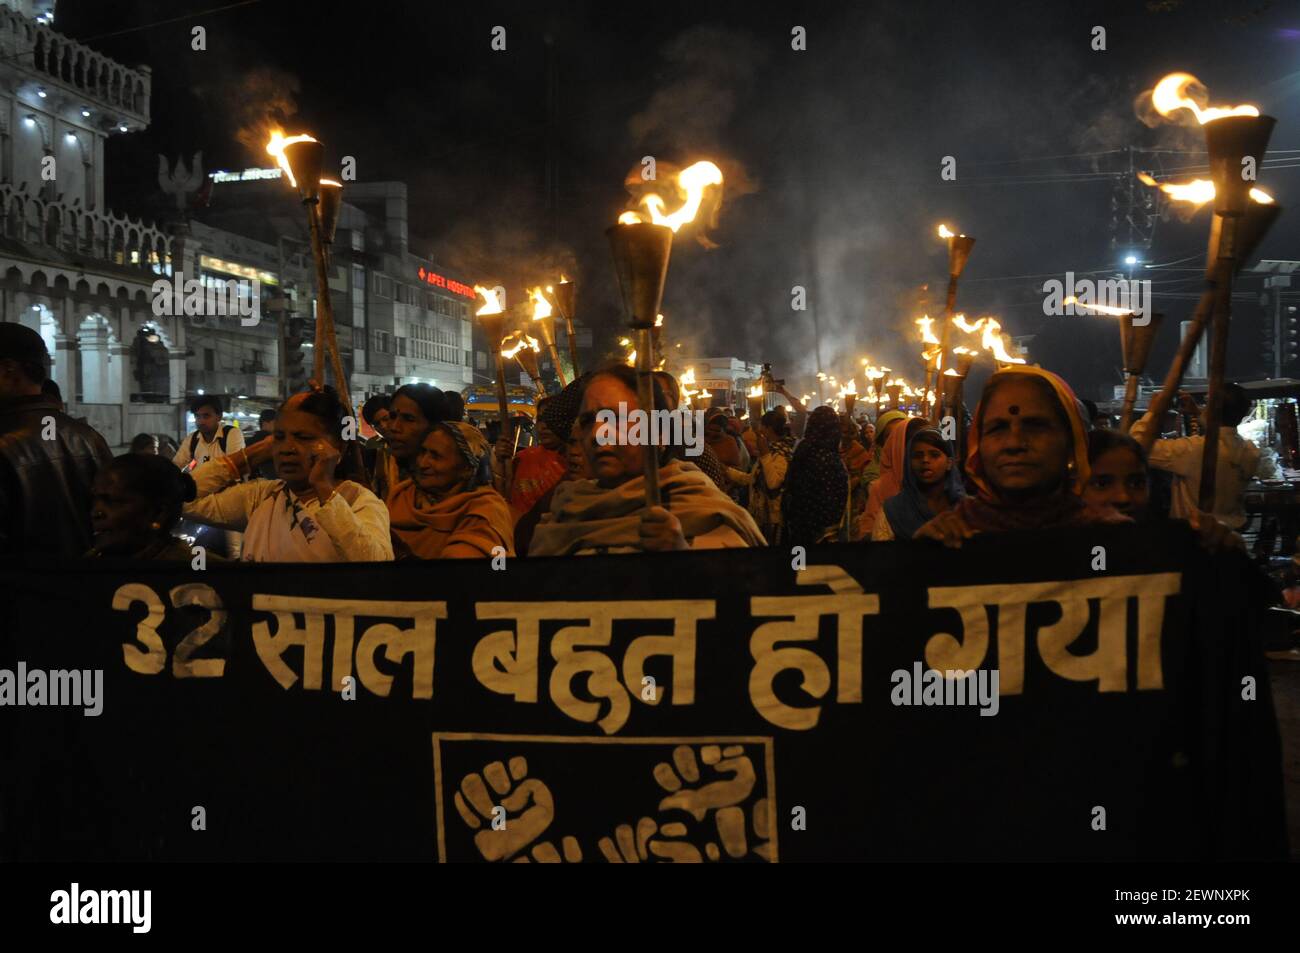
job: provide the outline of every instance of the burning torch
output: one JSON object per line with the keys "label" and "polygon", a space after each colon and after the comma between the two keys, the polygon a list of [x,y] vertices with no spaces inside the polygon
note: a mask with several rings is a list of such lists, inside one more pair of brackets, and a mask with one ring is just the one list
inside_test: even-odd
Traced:
{"label": "burning torch", "polygon": [[[678,186],[685,192],[685,203],[671,215],[663,213],[664,202],[657,194],[648,194],[641,199],[647,214],[629,211],[620,215],[617,224],[607,229],[626,317],[634,332],[639,405],[649,414],[655,410],[653,383],[655,367],[654,330],[658,321],[674,234],[684,224],[693,220],[698,212],[705,187],[722,184],[722,173],[713,162],[701,161],[683,170],[677,177]],[[648,439],[642,449],[646,503],[648,507],[660,506],[658,448]]]}
{"label": "burning torch", "polygon": [[938,357],[936,367],[936,376],[945,363],[951,365],[949,357],[952,320],[955,312],[955,304],[959,279],[964,271],[975,242],[974,238],[954,232],[942,223],[938,228],[938,236],[947,240],[949,257],[949,277],[944,315],[939,344],[941,351]]}
{"label": "burning torch", "polygon": [[1062,303],[1104,314],[1120,317],[1122,361],[1126,376],[1126,385],[1122,408],[1120,426],[1121,432],[1128,432],[1131,426],[1140,380],[1148,361],[1152,344],[1163,319],[1163,314],[1153,314],[1143,321],[1135,321],[1136,314],[1132,311],[1098,304],[1081,304],[1072,296],[1065,299]]}
{"label": "burning torch", "polygon": [[855,379],[850,379],[847,384],[842,387],[837,395],[844,400],[845,413],[851,420],[857,396]]}
{"label": "burning torch", "polygon": [[[665,226],[641,222],[631,223],[620,222],[606,231],[610,242],[626,316],[635,336],[638,402],[646,413],[654,413],[652,330],[662,299],[674,231]],[[651,440],[646,440],[643,447],[643,460],[646,503],[648,507],[660,505],[658,474],[658,449]]]}
{"label": "burning torch", "polygon": [[317,317],[313,361],[313,379],[318,383],[324,383],[324,363],[328,353],[344,406],[352,407],[347,382],[338,350],[328,278],[328,246],[332,244],[341,207],[342,187],[338,181],[321,178],[324,156],[324,145],[307,134],[285,137],[278,129],[272,135],[266,147],[267,153],[275,158],[290,185],[296,189],[307,212],[317,283]]}
{"label": "burning torch", "polygon": [[[540,331],[555,369],[556,376],[562,390],[567,383],[561,366],[555,340],[554,331],[555,320],[551,303],[543,294],[539,286],[530,290],[529,295],[533,303],[532,322]],[[541,382],[537,376],[533,379]]]}
{"label": "burning torch", "polygon": [[545,392],[540,376],[539,359],[540,349],[539,342],[521,330],[516,330],[505,336],[500,344],[503,362],[509,359],[515,359],[521,368],[531,379],[539,396],[544,396]]}
{"label": "burning torch", "polygon": [[502,349],[504,330],[507,314],[503,303],[504,289],[499,287],[491,289],[475,284],[474,291],[485,299],[485,305],[477,311],[476,315],[481,321],[494,358],[496,373],[496,389],[501,421],[501,434],[508,434],[511,427],[505,372],[505,360]]}
{"label": "burning torch", "polygon": [[562,274],[560,284],[546,286],[545,293],[547,302],[558,312],[565,322],[567,339],[572,371],[575,379],[580,376],[577,347],[573,321],[576,289],[575,283],[569,281]]}
{"label": "burning torch", "polygon": [[1232,283],[1235,272],[1254,249],[1246,241],[1257,243],[1278,213],[1249,215],[1252,203],[1272,206],[1271,197],[1251,187],[1254,177],[1247,178],[1243,172],[1262,163],[1276,119],[1260,115],[1256,106],[1244,105],[1231,108],[1203,108],[1187,94],[1198,81],[1188,73],[1173,73],[1163,78],[1153,90],[1152,101],[1156,110],[1165,117],[1180,109],[1190,110],[1205,132],[1215,207],[1207,259],[1207,291],[1212,328],[1205,436],[1198,504],[1202,511],[1213,511],[1216,492],[1218,434],[1221,423]]}

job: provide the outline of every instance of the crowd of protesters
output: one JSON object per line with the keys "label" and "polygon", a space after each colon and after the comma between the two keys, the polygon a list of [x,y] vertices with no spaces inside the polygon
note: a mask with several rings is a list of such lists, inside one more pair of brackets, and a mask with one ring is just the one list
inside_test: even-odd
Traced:
{"label": "crowd of protesters", "polygon": [[[661,505],[646,506],[644,451],[607,420],[639,408],[636,372],[622,363],[589,373],[539,402],[533,443],[520,449],[513,429],[504,427],[494,441],[467,419],[461,395],[416,383],[366,401],[359,413],[375,436],[361,441],[353,413],[328,386],[296,394],[262,417],[247,445],[238,427],[223,423],[219,398],[198,398],[191,407],[198,428],[173,450],[144,433],[117,459],[94,428],[68,415],[48,376],[49,358],[40,335],[19,324],[0,323],[0,553],[189,560],[193,548],[177,532],[182,519],[242,535],[230,556],[250,562],[336,562],[509,557],[926,540],[956,548],[976,534],[1163,519],[1151,501],[1149,466],[1173,475],[1171,518],[1188,520],[1211,548],[1241,546],[1242,495],[1260,454],[1231,427],[1250,410],[1241,388],[1228,388],[1214,513],[1196,509],[1203,437],[1157,439],[1149,459],[1134,437],[1100,427],[1060,376],[1039,368],[1015,365],[991,375],[971,416],[961,454],[937,422],[896,409],[858,420],[824,405],[810,411],[780,386],[788,404],[747,420],[728,408],[708,408],[701,442],[656,448]],[[655,408],[675,410],[683,400],[676,379],[660,371],[653,379]],[[1133,429],[1139,435],[1160,423],[1144,417]]]}

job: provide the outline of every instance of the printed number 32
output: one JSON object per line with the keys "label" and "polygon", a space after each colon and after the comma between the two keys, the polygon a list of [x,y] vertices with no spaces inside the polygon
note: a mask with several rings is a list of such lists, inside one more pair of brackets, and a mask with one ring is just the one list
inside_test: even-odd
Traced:
{"label": "printed number 32", "polygon": [[[192,654],[224,628],[227,615],[215,590],[205,584],[187,583],[172,588],[168,594],[172,607],[199,606],[209,610],[209,620],[186,635],[176,647],[172,660],[172,673],[175,678],[198,677],[220,677],[224,674],[225,659],[192,659]],[[166,608],[153,589],[143,584],[123,584],[113,595],[112,609],[124,612],[136,603],[144,603],[148,614],[137,624],[136,639],[144,648],[132,643],[123,643],[123,657],[128,669],[146,675],[158,674],[166,667],[167,651],[157,628],[165,618]]]}

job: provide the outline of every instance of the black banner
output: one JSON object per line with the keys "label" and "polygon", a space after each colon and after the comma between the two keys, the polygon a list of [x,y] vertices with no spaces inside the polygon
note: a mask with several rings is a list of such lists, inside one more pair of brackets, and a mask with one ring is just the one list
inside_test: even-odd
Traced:
{"label": "black banner", "polygon": [[[0,721],[4,722],[4,854],[19,859],[705,860],[1196,859],[1285,856],[1279,741],[1257,630],[1258,579],[1242,557],[1205,557],[1185,530],[1172,526],[975,538],[959,553],[924,544],[819,547],[801,556],[772,550],[584,558],[370,565],[129,566],[93,563],[0,569],[4,638],[0,646]],[[80,705],[71,702],[71,672],[87,672]],[[94,670],[103,670],[101,696],[91,704]]]}

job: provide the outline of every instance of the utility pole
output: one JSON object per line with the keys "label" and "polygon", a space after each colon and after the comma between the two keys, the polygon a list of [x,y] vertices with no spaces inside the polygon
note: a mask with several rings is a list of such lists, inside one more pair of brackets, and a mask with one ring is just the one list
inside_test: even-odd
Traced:
{"label": "utility pole", "polygon": [[1125,148],[1125,169],[1117,174],[1112,190],[1111,205],[1111,251],[1119,250],[1122,244],[1125,252],[1147,251],[1151,246],[1158,214],[1156,193],[1139,183],[1136,176],[1139,171],[1134,162],[1135,150],[1130,146]]}

